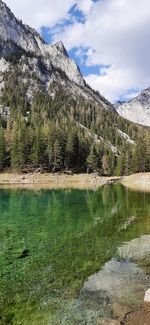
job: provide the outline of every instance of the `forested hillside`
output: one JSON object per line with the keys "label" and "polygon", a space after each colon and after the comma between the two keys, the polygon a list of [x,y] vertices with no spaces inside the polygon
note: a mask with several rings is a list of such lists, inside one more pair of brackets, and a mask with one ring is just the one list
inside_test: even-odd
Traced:
{"label": "forested hillside", "polygon": [[35,90],[31,100],[27,100],[26,93],[27,90],[25,84],[21,82],[16,63],[15,68],[12,72],[5,72],[4,79],[5,85],[2,91],[1,100],[1,119],[0,142],[0,166],[1,170],[9,168],[13,170],[26,172],[37,170],[53,172],[60,171],[87,172],[95,171],[103,175],[117,175],[128,174],[133,172],[146,171],[150,171],[150,132],[149,128],[145,128],[126,121],[117,114],[110,110],[101,109],[98,105],[88,102],[81,96],[76,98],[67,93],[64,89],[59,89],[57,84],[52,84],[51,87],[56,92],[54,98],[50,97],[42,87],[36,92]]}

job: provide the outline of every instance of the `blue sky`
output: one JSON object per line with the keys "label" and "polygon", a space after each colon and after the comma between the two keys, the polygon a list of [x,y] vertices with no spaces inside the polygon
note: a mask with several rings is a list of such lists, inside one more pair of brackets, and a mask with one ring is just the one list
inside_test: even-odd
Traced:
{"label": "blue sky", "polygon": [[[51,28],[45,27],[41,27],[41,32],[42,36],[47,43],[53,43],[53,37],[55,29],[60,28],[65,28],[72,25],[72,21],[73,19],[78,22],[84,24],[86,19],[86,17],[85,13],[80,10],[79,9],[76,4],[74,5],[73,5],[69,11],[69,16],[71,16],[67,19],[65,19]],[[82,53],[81,50],[77,47],[73,48],[71,48],[68,52],[69,56],[77,63],[84,77],[86,77],[91,74],[99,75],[100,71],[101,65],[94,65],[88,66],[85,64],[87,59],[87,55],[86,53],[88,49],[89,48],[86,48],[82,49]],[[95,2],[99,0],[94,0],[91,2]]]}
{"label": "blue sky", "polygon": [[144,0],[140,1],[134,0],[56,0],[45,0],[41,1],[33,0],[5,0],[8,5],[18,18],[22,19],[26,23],[35,28],[42,34],[46,42],[53,43],[62,40],[69,54],[77,63],[87,82],[94,88],[99,90],[101,94],[113,102],[117,100],[128,100],[137,95],[140,90],[150,86],[150,47],[149,43],[150,35],[150,0]]}
{"label": "blue sky", "polygon": [[[82,50],[82,54],[80,50],[76,47],[69,50],[68,51],[69,56],[78,64],[82,73],[85,77],[89,75],[90,74],[94,74],[98,75],[100,72],[101,65],[97,65],[87,66],[85,63],[87,59],[87,55],[86,53],[87,49],[86,48]],[[50,43],[50,44],[53,43],[53,33],[54,29],[52,27],[51,31],[49,28],[43,27],[42,26],[41,31],[42,37],[44,38],[45,42]],[[74,12],[76,19],[80,20],[81,19],[84,17],[80,11],[77,11],[71,10],[71,12]],[[63,22],[63,26],[69,26],[67,25],[71,22],[65,21]],[[57,28],[57,26],[54,27]]]}

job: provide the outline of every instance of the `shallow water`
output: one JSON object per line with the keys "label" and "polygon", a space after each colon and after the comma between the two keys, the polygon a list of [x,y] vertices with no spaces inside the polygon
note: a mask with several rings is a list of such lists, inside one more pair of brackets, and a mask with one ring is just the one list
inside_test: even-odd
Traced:
{"label": "shallow water", "polygon": [[[117,255],[118,248],[123,244],[143,235],[150,234],[150,193],[132,192],[121,185],[116,184],[102,187],[96,191],[84,190],[44,190],[38,191],[15,189],[0,190],[0,287],[0,324],[12,324],[16,325],[27,324],[46,325],[69,324],[96,324],[96,317],[101,317],[100,302],[95,299],[86,305],[84,301],[79,300],[80,291],[84,283],[90,275],[100,270],[105,263]],[[104,309],[107,310],[104,302]]]}

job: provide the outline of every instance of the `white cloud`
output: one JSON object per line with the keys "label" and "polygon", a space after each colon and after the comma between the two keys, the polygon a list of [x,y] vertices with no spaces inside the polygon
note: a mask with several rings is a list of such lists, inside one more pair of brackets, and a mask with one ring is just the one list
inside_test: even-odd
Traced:
{"label": "white cloud", "polygon": [[82,11],[84,13],[85,13],[89,12],[92,7],[93,3],[93,1],[91,0],[78,0],[78,4],[77,5],[78,9]]}
{"label": "white cloud", "polygon": [[[101,69],[101,74],[99,75],[92,74],[86,77],[86,82],[92,86],[92,88],[99,89],[102,95],[107,97],[108,98],[113,102],[117,101],[121,93],[125,95],[123,96],[127,99],[132,97],[133,99],[134,95],[134,91],[133,90],[132,95],[130,94],[126,95],[129,89],[133,89],[135,88],[136,78],[133,82],[132,73],[126,69],[117,69],[113,66],[109,68],[108,69],[104,68]],[[136,96],[137,92],[135,89],[135,94]],[[120,80],[124,80],[121,83]]]}
{"label": "white cloud", "polygon": [[43,26],[50,27],[54,26],[56,24],[67,17],[69,11],[73,5],[77,3],[77,0],[41,0],[43,1],[35,0],[4,0],[6,4],[10,7],[13,12],[17,17],[22,19],[24,22],[33,27],[39,29]]}
{"label": "white cloud", "polygon": [[128,94],[126,94],[125,99],[127,101],[129,101],[136,97],[140,94],[140,91],[136,91],[135,89],[135,91]]}
{"label": "white cloud", "polygon": [[[119,96],[128,94],[130,89],[150,87],[150,47],[149,43],[150,35],[150,0],[99,0],[95,2],[91,0],[45,0],[41,1],[29,0],[6,0],[6,2],[17,16],[33,27],[40,29],[41,26],[46,26],[51,28],[62,20],[70,17],[72,24],[61,29],[56,27],[54,40],[62,39],[68,50],[74,47],[86,49],[87,58],[86,63],[87,66],[98,65],[108,65],[109,69],[103,70],[103,75],[89,75],[86,79],[92,86],[100,91],[104,95],[111,100],[116,100]],[[69,11],[74,4],[82,11],[85,16],[85,23],[78,22],[75,18],[69,16]]]}
{"label": "white cloud", "polygon": [[150,86],[150,47],[149,43],[150,35],[150,0],[144,0],[140,1],[134,0],[102,0],[95,2],[86,16],[86,20],[84,24],[75,22],[72,26],[67,27],[63,33],[58,35],[61,38],[67,46],[67,48],[80,47],[90,48],[86,65],[91,66],[96,64],[103,65],[108,65],[111,67],[104,76],[92,75],[88,76],[86,79],[89,83],[111,100],[115,100],[121,95],[126,94],[130,88],[142,88]]}
{"label": "white cloud", "polygon": [[17,18],[21,18],[24,22],[35,28],[40,29],[40,27],[44,26],[48,27],[52,27],[59,22],[64,19],[69,18],[68,12],[72,7],[74,5],[85,14],[90,11],[91,7],[92,7],[93,1],[91,0],[45,0],[41,1],[33,0],[4,0],[6,4],[10,7],[13,12],[17,17]]}

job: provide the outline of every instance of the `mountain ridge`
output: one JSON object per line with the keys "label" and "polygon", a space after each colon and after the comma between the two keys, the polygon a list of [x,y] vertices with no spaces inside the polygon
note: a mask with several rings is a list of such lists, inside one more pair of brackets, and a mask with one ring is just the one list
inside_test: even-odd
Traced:
{"label": "mountain ridge", "polygon": [[[35,65],[35,60],[37,61],[36,66],[36,70],[39,70],[37,75],[41,75],[41,71],[37,68],[38,66],[38,60],[42,60],[42,64],[45,68],[45,72],[47,69],[47,79],[43,82],[48,84],[56,80],[60,79],[60,84],[65,82],[65,86],[72,94],[75,93],[75,97],[77,93],[86,99],[99,104],[104,108],[107,109],[115,110],[112,104],[107,101],[99,94],[91,89],[86,83],[83,77],[77,64],[70,58],[64,45],[61,41],[55,44],[51,45],[44,42],[44,41],[37,31],[27,25],[23,24],[22,21],[18,20],[4,2],[0,0],[0,45],[0,57],[9,61],[9,57],[15,54],[17,55],[20,54],[20,58],[24,54],[29,57],[34,59],[33,65]],[[65,78],[60,78],[61,71],[65,74],[69,81],[70,82],[74,82],[74,89],[66,82]],[[45,76],[42,76],[43,81]]]}
{"label": "mountain ridge", "polygon": [[[79,69],[73,61],[73,60],[69,59],[67,52],[65,48],[62,43],[62,42],[51,45],[45,43],[40,35],[35,30],[31,28],[27,25],[23,24],[22,21],[17,20],[14,15],[4,2],[0,1],[0,35],[1,41],[5,42],[5,51],[7,55],[7,48],[9,54],[12,46],[12,52],[14,52],[14,45],[36,57],[42,56],[45,58],[49,56],[51,60],[59,68],[63,69],[72,81],[76,82],[78,84],[83,86],[84,82],[81,74]],[[57,58],[65,60],[66,65],[60,66]],[[73,74],[71,75],[67,68],[69,62],[73,70]]]}
{"label": "mountain ridge", "polygon": [[141,93],[137,96],[129,101],[115,107],[119,115],[126,119],[139,124],[150,127],[150,87],[147,88],[141,91]]}

